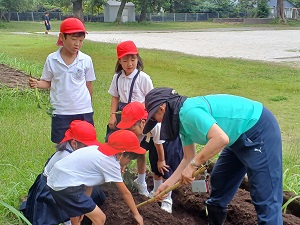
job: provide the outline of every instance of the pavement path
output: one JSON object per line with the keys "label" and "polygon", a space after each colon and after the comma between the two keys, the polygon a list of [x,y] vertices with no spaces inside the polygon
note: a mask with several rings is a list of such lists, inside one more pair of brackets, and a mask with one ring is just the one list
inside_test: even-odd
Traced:
{"label": "pavement path", "polygon": [[[152,32],[134,31],[128,32],[124,31],[100,32],[89,32],[85,39],[99,42],[116,43],[126,40],[131,40],[135,42],[138,48],[154,49],[158,49],[176,51],[198,56],[234,58],[274,62],[290,62],[300,62],[300,30],[251,30],[246,28],[244,29],[214,29],[202,31],[184,31]],[[57,33],[51,33],[57,35]]]}

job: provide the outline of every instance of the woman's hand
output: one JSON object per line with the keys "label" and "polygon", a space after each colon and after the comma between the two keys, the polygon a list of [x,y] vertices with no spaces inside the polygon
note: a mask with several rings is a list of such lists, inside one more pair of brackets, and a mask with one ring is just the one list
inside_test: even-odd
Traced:
{"label": "woman's hand", "polygon": [[197,167],[195,167],[190,164],[188,164],[188,166],[182,171],[181,175],[180,184],[191,184],[194,179],[195,181],[195,177],[193,177],[193,173],[197,170]]}
{"label": "woman's hand", "polygon": [[[169,188],[169,184],[168,186],[165,182],[161,184],[155,193],[154,196],[155,197],[168,188]],[[168,193],[165,194],[165,195],[157,197],[157,201],[161,201],[170,194]]]}

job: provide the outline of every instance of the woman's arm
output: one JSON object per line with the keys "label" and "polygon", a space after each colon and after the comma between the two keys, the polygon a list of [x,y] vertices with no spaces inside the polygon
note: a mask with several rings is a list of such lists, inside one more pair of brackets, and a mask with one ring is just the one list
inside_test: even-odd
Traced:
{"label": "woman's arm", "polygon": [[[206,145],[203,148],[194,158],[195,164],[199,166],[204,163],[211,158],[224,149],[224,148],[229,142],[229,138],[225,132],[216,124],[213,124],[209,130],[207,135],[208,141]],[[197,169],[198,168],[189,163],[185,169],[183,170],[181,178],[181,182],[187,184],[191,183],[194,179],[192,176],[195,170],[196,171]]]}

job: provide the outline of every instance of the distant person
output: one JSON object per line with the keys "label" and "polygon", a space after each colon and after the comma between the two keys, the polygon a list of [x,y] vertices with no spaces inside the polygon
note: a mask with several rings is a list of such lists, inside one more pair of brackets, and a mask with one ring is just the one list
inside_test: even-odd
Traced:
{"label": "distant person", "polygon": [[[148,114],[148,118],[143,133],[148,133],[157,123],[161,121],[161,139],[167,139],[175,137],[180,134],[183,146],[184,156],[176,171],[158,189],[157,194],[179,181],[183,183],[190,183],[195,179],[191,176],[200,166],[215,155],[220,154],[211,174],[211,196],[206,202],[208,213],[209,225],[220,225],[224,223],[227,213],[227,207],[238,189],[245,175],[248,175],[250,186],[250,193],[257,215],[258,225],[269,224],[283,225],[281,208],[283,199],[282,174],[282,142],[280,128],[274,116],[262,103],[238,96],[223,94],[208,95],[189,98],[180,95],[171,88],[155,88],[146,95],[145,104]],[[196,154],[195,142],[204,146],[200,152]]]}
{"label": "distant person", "polygon": [[[182,159],[183,155],[182,145],[179,136],[174,140],[169,140],[165,141],[160,139],[160,131],[161,125],[159,122],[148,134],[144,135],[143,132],[144,126],[148,115],[143,104],[139,102],[132,102],[125,106],[122,112],[121,120],[117,126],[120,129],[125,129],[133,131],[137,136],[141,142],[141,146],[147,150],[149,150],[149,157],[151,168],[153,175],[153,182],[154,186],[152,191],[149,193],[149,197],[152,198],[163,181],[171,176],[174,171],[176,170]],[[169,213],[172,213],[172,207],[173,203],[172,196],[172,190],[167,197],[163,199],[161,205],[161,209],[162,209]]]}
{"label": "distant person", "polygon": [[[43,173],[38,175],[34,183],[29,190],[28,194],[27,201],[23,202],[20,209],[28,220],[34,225],[47,225],[58,224],[69,221],[70,217],[58,206],[51,194],[48,186],[47,185],[47,178],[55,163],[64,158],[67,157],[77,149],[93,145],[99,146],[100,144],[96,138],[96,131],[93,125],[85,121],[75,120],[71,123],[70,128],[66,131],[64,139],[56,147],[56,152],[50,157],[45,166]],[[94,202],[100,207],[103,203],[105,199],[105,195],[99,186],[94,188],[91,196]]]}
{"label": "distant person", "polygon": [[46,28],[45,34],[48,34],[51,29],[50,23],[49,12],[45,12],[44,19],[45,28]]}
{"label": "distant person", "polygon": [[[116,126],[120,120],[120,116],[114,112],[122,111],[125,106],[132,101],[136,101],[144,103],[146,94],[153,89],[153,84],[151,79],[149,75],[142,71],[144,67],[142,60],[140,56],[137,48],[134,42],[129,40],[130,41],[124,41],[118,44],[116,49],[117,53],[117,61],[115,69],[115,74],[112,80],[110,87],[108,91],[112,97],[111,102],[110,114],[110,118],[108,122],[106,138],[113,132],[116,130]],[[140,155],[137,160],[138,177],[134,181],[134,185],[138,190],[141,195],[149,196],[149,193],[147,189],[146,178],[146,155]]]}
{"label": "distant person", "polygon": [[[130,191],[127,188],[123,181],[121,170],[122,167],[127,165],[132,160],[137,158],[141,154],[145,154],[146,150],[141,148],[137,137],[133,132],[126,130],[119,130],[109,135],[107,143],[94,146],[85,147],[77,150],[68,156],[55,163],[49,174],[47,181],[51,193],[57,203],[71,218],[72,225],[79,225],[84,214],[91,220],[93,225],[104,225],[106,220],[106,216],[100,208],[96,204],[90,196],[90,194],[94,186],[98,186],[105,183],[112,182],[116,185],[119,191],[132,213],[134,218],[139,225],[143,225],[143,219],[138,210]],[[122,213],[128,213],[127,211]]]}
{"label": "distant person", "polygon": [[83,24],[78,18],[68,18],[61,22],[59,37],[57,43],[58,46],[63,46],[56,51],[56,52],[49,54],[46,60],[41,78],[38,80],[33,78],[29,78],[29,84],[31,88],[36,88],[45,89],[50,88],[50,101],[54,109],[52,119],[51,141],[55,143],[60,143],[63,138],[66,131],[70,127],[70,123],[74,120],[84,120],[94,125],[92,102],[92,81],[96,80],[93,64],[91,57],[81,52],[80,49],[87,33]]}

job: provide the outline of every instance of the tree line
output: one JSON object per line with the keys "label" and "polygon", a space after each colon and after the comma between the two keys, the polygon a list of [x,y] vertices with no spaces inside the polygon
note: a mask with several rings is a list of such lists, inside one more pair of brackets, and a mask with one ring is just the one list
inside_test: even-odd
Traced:
{"label": "tree line", "polygon": [[[268,16],[269,12],[269,8],[267,4],[267,0],[186,0],[120,0],[121,4],[117,15],[116,22],[121,22],[122,13],[126,3],[131,2],[135,4],[136,12],[140,15],[139,22],[146,20],[146,13],[199,13],[204,12],[219,13],[220,17],[244,17],[251,17],[264,18]],[[108,0],[0,0],[0,12],[24,12],[28,11],[43,12],[47,11],[58,12],[68,12],[72,11],[73,15],[83,20],[85,14],[96,15],[103,12],[103,6]],[[285,20],[283,0],[277,0],[277,15],[280,20]],[[296,5],[296,7],[300,7],[300,0],[288,0],[292,3]]]}

